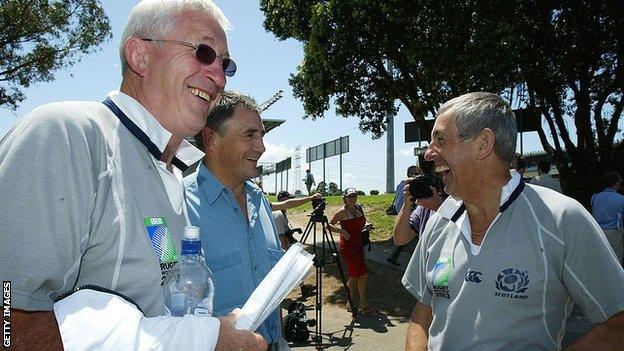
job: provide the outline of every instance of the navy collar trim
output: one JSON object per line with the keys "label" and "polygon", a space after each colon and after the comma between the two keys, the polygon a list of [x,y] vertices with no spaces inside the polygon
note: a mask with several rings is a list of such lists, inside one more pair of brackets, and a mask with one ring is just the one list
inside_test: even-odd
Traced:
{"label": "navy collar trim", "polygon": [[[111,112],[117,116],[121,122],[132,135],[147,148],[148,151],[155,159],[160,160],[162,153],[154,143],[150,140],[149,136],[138,127],[111,99],[107,97],[102,103],[111,110]],[[189,166],[175,156],[173,157],[172,164],[183,172],[187,170]]]}
{"label": "navy collar trim", "polygon": [[[504,212],[519,196],[522,191],[523,191],[525,187],[525,183],[521,180],[518,185],[511,194],[507,200],[501,205],[499,209],[500,213]],[[462,204],[453,215],[451,218],[451,221],[456,222],[464,212],[466,208],[465,209],[465,204]]]}

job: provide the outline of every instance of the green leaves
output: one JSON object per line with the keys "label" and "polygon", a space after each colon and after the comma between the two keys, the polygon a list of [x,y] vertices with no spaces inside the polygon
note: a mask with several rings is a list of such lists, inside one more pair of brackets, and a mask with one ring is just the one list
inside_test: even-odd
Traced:
{"label": "green leaves", "polygon": [[0,3],[0,104],[11,109],[16,109],[18,105],[25,97],[21,91],[22,87],[27,87],[36,82],[54,80],[53,72],[58,69],[69,67],[78,61],[81,55],[97,51],[99,45],[112,37],[109,21],[98,0],[5,0]]}

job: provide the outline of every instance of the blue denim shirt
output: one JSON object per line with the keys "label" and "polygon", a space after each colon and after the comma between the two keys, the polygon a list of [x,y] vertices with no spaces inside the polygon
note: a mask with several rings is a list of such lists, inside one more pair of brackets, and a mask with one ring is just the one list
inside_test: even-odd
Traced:
{"label": "blue denim shirt", "polygon": [[[200,227],[200,234],[207,265],[215,276],[214,316],[225,316],[235,308],[241,308],[254,290],[283,254],[272,215],[270,204],[260,189],[250,181],[245,183],[247,200],[248,220],[243,219],[243,212],[231,191],[222,184],[202,163],[197,173],[185,179],[186,195],[189,219],[193,225]],[[281,336],[279,313],[277,308],[256,331],[270,343],[277,342]]]}
{"label": "blue denim shirt", "polygon": [[624,212],[624,196],[618,193],[613,188],[606,188],[601,192],[592,196],[591,202],[592,208],[592,214],[602,229],[608,230],[611,229],[618,229],[618,221],[622,221],[622,215]]}

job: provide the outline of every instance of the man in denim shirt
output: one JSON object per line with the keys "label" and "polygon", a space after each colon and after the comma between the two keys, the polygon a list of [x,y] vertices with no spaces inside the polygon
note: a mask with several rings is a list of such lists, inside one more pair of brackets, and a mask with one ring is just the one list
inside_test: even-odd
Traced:
{"label": "man in denim shirt", "polygon": [[[256,166],[258,160],[265,150],[263,143],[264,130],[257,104],[249,97],[233,92],[226,92],[208,117],[207,125],[196,138],[196,143],[206,154],[196,173],[185,180],[185,184],[189,219],[193,225],[199,226],[202,244],[207,264],[215,276],[214,315],[226,315],[234,309],[242,307],[253,291],[283,254],[272,215],[271,206],[259,187],[248,179],[257,176]],[[276,309],[257,330],[267,341],[271,350],[289,349],[281,334],[279,314]]]}
{"label": "man in denim shirt", "polygon": [[592,196],[591,200],[592,210],[592,214],[604,232],[618,259],[622,263],[624,248],[623,244],[624,238],[624,231],[622,223],[624,220],[624,196],[618,193],[621,187],[622,179],[619,173],[615,172],[609,172],[604,175],[603,180],[605,187],[603,191]]}

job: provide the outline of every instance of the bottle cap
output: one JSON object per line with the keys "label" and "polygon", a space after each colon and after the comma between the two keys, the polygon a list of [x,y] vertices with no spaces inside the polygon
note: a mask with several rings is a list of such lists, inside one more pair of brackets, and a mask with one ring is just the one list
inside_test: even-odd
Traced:
{"label": "bottle cap", "polygon": [[196,226],[185,226],[184,231],[184,239],[187,240],[191,240],[196,241],[194,240],[199,240],[200,235],[200,228]]}

